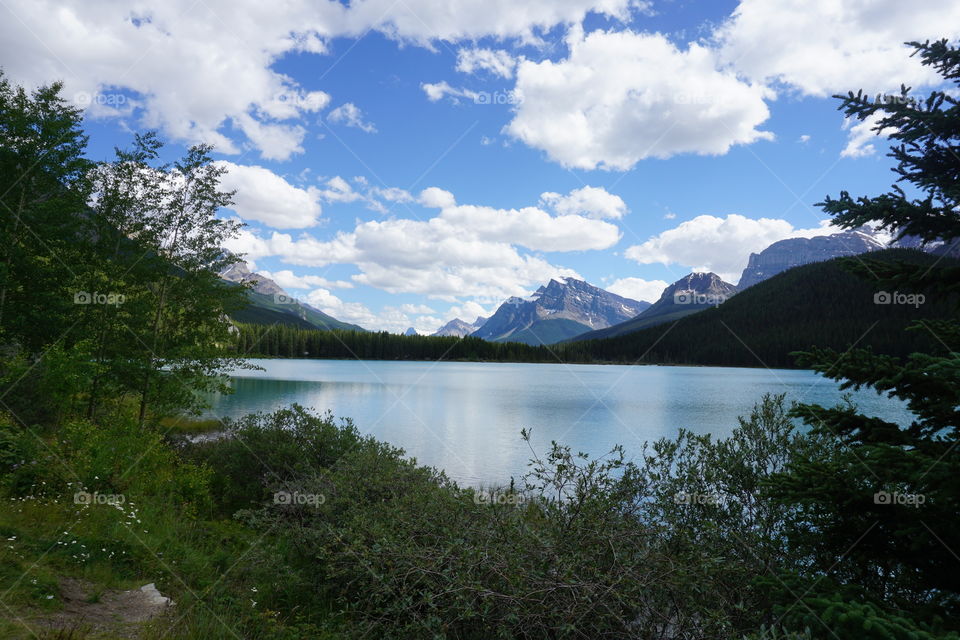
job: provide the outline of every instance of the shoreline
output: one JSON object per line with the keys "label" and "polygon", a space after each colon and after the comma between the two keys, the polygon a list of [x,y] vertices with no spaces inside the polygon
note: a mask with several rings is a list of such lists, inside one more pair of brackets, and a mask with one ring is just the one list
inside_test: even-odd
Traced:
{"label": "shoreline", "polygon": [[795,371],[813,371],[813,369],[797,367],[773,367],[724,364],[666,363],[628,363],[613,361],[581,362],[566,362],[562,361],[548,362],[517,360],[489,360],[455,359],[426,360],[422,359],[388,359],[354,358],[293,357],[258,355],[244,355],[239,357],[245,360],[254,360],[320,361],[367,362],[409,362],[432,363],[446,362],[454,363],[499,364],[561,365],[576,366],[595,366],[661,367],[710,368],[724,368]]}

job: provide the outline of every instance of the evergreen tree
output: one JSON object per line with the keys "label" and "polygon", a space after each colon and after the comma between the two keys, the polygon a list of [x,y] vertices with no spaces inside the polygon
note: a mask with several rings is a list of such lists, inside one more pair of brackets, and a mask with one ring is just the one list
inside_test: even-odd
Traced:
{"label": "evergreen tree", "polygon": [[[800,458],[771,484],[772,495],[791,512],[795,522],[788,532],[790,546],[809,563],[807,578],[771,582],[780,591],[780,614],[789,628],[811,627],[817,637],[937,637],[945,629],[960,630],[960,527],[960,328],[955,307],[951,318],[916,321],[910,330],[934,337],[928,352],[897,358],[858,348],[844,352],[823,348],[802,353],[799,362],[850,388],[868,387],[906,402],[914,417],[907,426],[864,415],[851,406],[800,405],[795,411],[816,433],[833,438],[837,447],[830,456]],[[917,101],[906,86],[899,94],[875,100],[861,92],[840,97],[845,115],[862,120],[879,114],[875,130],[884,130],[895,143],[889,155],[897,161],[898,182],[886,195],[852,198],[845,192],[820,204],[842,227],[853,228],[873,220],[902,237],[909,235],[948,246],[960,236],[960,105],[955,95],[960,86],[960,50],[946,41],[912,43],[924,64],[937,70],[954,90],[932,92],[925,100]],[[953,300],[960,294],[960,268],[936,263],[931,266],[850,258],[847,266],[881,290]]]}

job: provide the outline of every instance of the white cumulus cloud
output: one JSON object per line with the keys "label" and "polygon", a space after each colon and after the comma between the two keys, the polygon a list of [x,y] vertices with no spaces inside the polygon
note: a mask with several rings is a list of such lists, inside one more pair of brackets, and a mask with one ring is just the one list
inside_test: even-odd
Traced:
{"label": "white cumulus cloud", "polygon": [[422,83],[421,87],[430,102],[436,102],[446,97],[450,97],[454,102],[459,103],[459,99],[462,98],[477,102],[481,100],[481,93],[467,89],[453,87],[445,81],[435,83]]}
{"label": "white cumulus cloud", "polygon": [[247,229],[227,244],[229,249],[254,260],[275,255],[288,264],[315,267],[337,264],[355,265],[359,272],[352,281],[395,293],[413,293],[451,301],[467,298],[501,301],[510,295],[523,295],[552,278],[578,275],[575,271],[552,264],[539,255],[521,251],[582,251],[608,248],[620,239],[620,230],[610,222],[572,214],[554,215],[536,207],[505,209],[457,203],[454,194],[432,186],[420,193],[418,200],[422,206],[438,210],[433,217],[422,221],[399,218],[361,222],[351,231],[341,232],[324,241],[306,233],[296,237],[278,231],[264,237]]}
{"label": "white cumulus cloud", "polygon": [[[556,251],[597,250],[609,248],[618,242],[621,236],[619,228],[614,224],[582,215],[560,211],[553,215],[537,207],[525,207],[518,209],[499,209],[483,206],[457,204],[452,193],[431,187],[421,194],[421,201],[425,206],[441,208],[440,216],[434,219],[437,223],[465,230],[482,240],[520,245],[536,251]],[[597,195],[590,194],[584,198],[581,191],[575,191],[566,196],[557,196],[555,201],[566,205],[572,210],[584,201],[595,202]],[[601,213],[609,213],[610,201],[603,199]]]}
{"label": "white cumulus cloud", "polygon": [[857,158],[872,155],[876,152],[874,142],[895,131],[889,127],[874,131],[885,114],[880,111],[869,116],[862,121],[845,120],[845,128],[849,129],[847,146],[839,154],[843,157]]}
{"label": "white cumulus cloud", "polygon": [[328,115],[328,120],[333,123],[338,124],[342,124],[349,127],[357,128],[367,133],[375,133],[376,129],[375,125],[364,120],[361,110],[353,103],[347,102],[332,110]]}
{"label": "white cumulus cloud", "polygon": [[480,71],[486,71],[496,76],[507,78],[512,77],[516,61],[509,53],[503,50],[494,50],[487,48],[466,48],[458,50],[456,69],[461,72],[470,74]]}
{"label": "white cumulus cloud", "polygon": [[631,0],[455,0],[439,3],[432,0],[357,0],[348,4],[335,0],[294,0],[270,4],[255,0],[144,0],[131,4],[104,0],[9,0],[0,4],[0,58],[10,79],[33,88],[62,78],[67,96],[103,117],[136,117],[138,127],[160,129],[176,141],[212,143],[223,153],[239,153],[251,145],[266,159],[282,161],[304,150],[306,116],[326,108],[331,96],[322,91],[307,91],[289,76],[274,69],[275,63],[291,53],[326,55],[328,42],[337,37],[358,37],[372,29],[398,40],[433,48],[436,42],[472,41],[485,37],[538,42],[539,34],[558,25],[578,23],[590,12],[624,20],[642,4]]}
{"label": "white cumulus cloud", "polygon": [[621,197],[610,193],[601,187],[586,186],[579,189],[575,189],[565,196],[554,192],[546,192],[541,195],[541,201],[559,214],[564,215],[584,215],[593,219],[611,218],[618,219],[623,217],[628,211],[626,204]]}
{"label": "white cumulus cloud", "polygon": [[235,190],[234,203],[231,207],[242,219],[261,222],[277,229],[303,228],[314,226],[318,221],[321,214],[320,191],[313,187],[303,189],[295,186],[269,169],[253,165],[240,165],[221,160],[217,164],[228,170],[222,178],[221,187],[228,191]]}
{"label": "white cumulus cloud", "polygon": [[695,43],[681,51],[662,34],[644,34],[631,31],[594,31],[585,36],[576,26],[568,35],[569,57],[559,61],[521,61],[517,68],[515,118],[504,128],[509,134],[531,146],[545,151],[550,159],[570,168],[626,170],[647,157],[666,158],[680,153],[723,154],[735,145],[773,138],[771,133],[757,129],[770,115],[764,99],[770,95],[764,87],[743,82],[732,70],[718,70],[714,51]]}
{"label": "white cumulus cloud", "polygon": [[659,298],[663,291],[668,285],[667,281],[660,280],[647,280],[635,277],[627,277],[616,280],[604,289],[616,294],[634,300],[650,302],[656,302]]}
{"label": "white cumulus cloud", "polygon": [[271,279],[284,289],[308,289],[314,287],[323,287],[328,289],[335,288],[353,288],[354,284],[352,282],[340,280],[330,280],[322,276],[310,275],[296,275],[290,270],[282,270],[273,272],[262,270],[258,272],[266,277]]}
{"label": "white cumulus cloud", "polygon": [[938,82],[935,72],[922,66],[905,41],[960,37],[960,4],[952,0],[926,0],[922,2],[903,2],[899,0],[857,0],[840,2],[835,0],[742,0],[733,14],[715,34],[722,59],[756,82],[780,81],[805,94],[824,97],[836,92],[863,89],[869,93],[898,90],[901,84],[917,87]]}
{"label": "white cumulus cloud", "polygon": [[629,19],[632,11],[647,9],[649,2],[634,0],[523,0],[448,0],[444,2],[433,0],[406,0],[402,3],[391,0],[362,0],[351,4],[351,8],[347,13],[348,23],[354,35],[359,35],[371,27],[392,37],[423,43],[439,41],[473,41],[485,36],[493,36],[500,39],[516,38],[526,42],[539,42],[539,33],[558,25],[580,23],[589,12],[623,20]]}
{"label": "white cumulus cloud", "polygon": [[701,215],[684,222],[626,250],[625,256],[641,264],[652,264],[677,265],[697,271],[712,271],[728,282],[736,283],[747,263],[750,253],[761,251],[774,242],[791,237],[810,237],[842,231],[826,222],[815,228],[798,229],[786,220],[767,218],[752,219],[738,214],[730,214],[723,218],[709,215]]}

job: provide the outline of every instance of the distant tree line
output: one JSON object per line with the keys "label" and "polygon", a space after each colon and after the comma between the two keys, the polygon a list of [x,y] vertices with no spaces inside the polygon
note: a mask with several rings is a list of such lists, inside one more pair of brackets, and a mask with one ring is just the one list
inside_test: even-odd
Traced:
{"label": "distant tree line", "polygon": [[277,324],[271,325],[245,324],[240,323],[236,339],[238,355],[309,358],[385,360],[450,360],[473,361],[546,362],[559,362],[560,357],[554,347],[536,346],[510,342],[490,342],[479,338],[448,336],[443,337],[398,335],[387,332],[364,332],[340,330],[323,331]]}

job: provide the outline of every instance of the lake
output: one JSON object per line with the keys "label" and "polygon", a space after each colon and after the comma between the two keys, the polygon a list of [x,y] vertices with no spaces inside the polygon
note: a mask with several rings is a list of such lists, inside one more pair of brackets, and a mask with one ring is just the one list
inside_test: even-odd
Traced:
{"label": "lake", "polygon": [[[519,436],[521,428],[532,429],[534,449],[544,454],[553,440],[593,455],[601,455],[621,443],[629,456],[638,453],[643,442],[676,435],[679,428],[724,437],[737,425],[737,416],[747,415],[764,393],[786,393],[788,400],[833,405],[842,397],[836,384],[810,371],[707,367],[642,366],[281,359],[251,359],[264,371],[237,371],[231,381],[234,394],[212,396],[212,416],[235,417],[297,403],[321,412],[331,410],[335,416],[352,418],[360,431],[402,448],[420,462],[443,469],[462,484],[500,484],[524,475],[531,451]],[[863,411],[903,424],[910,421],[903,404],[866,390],[852,395]]]}

